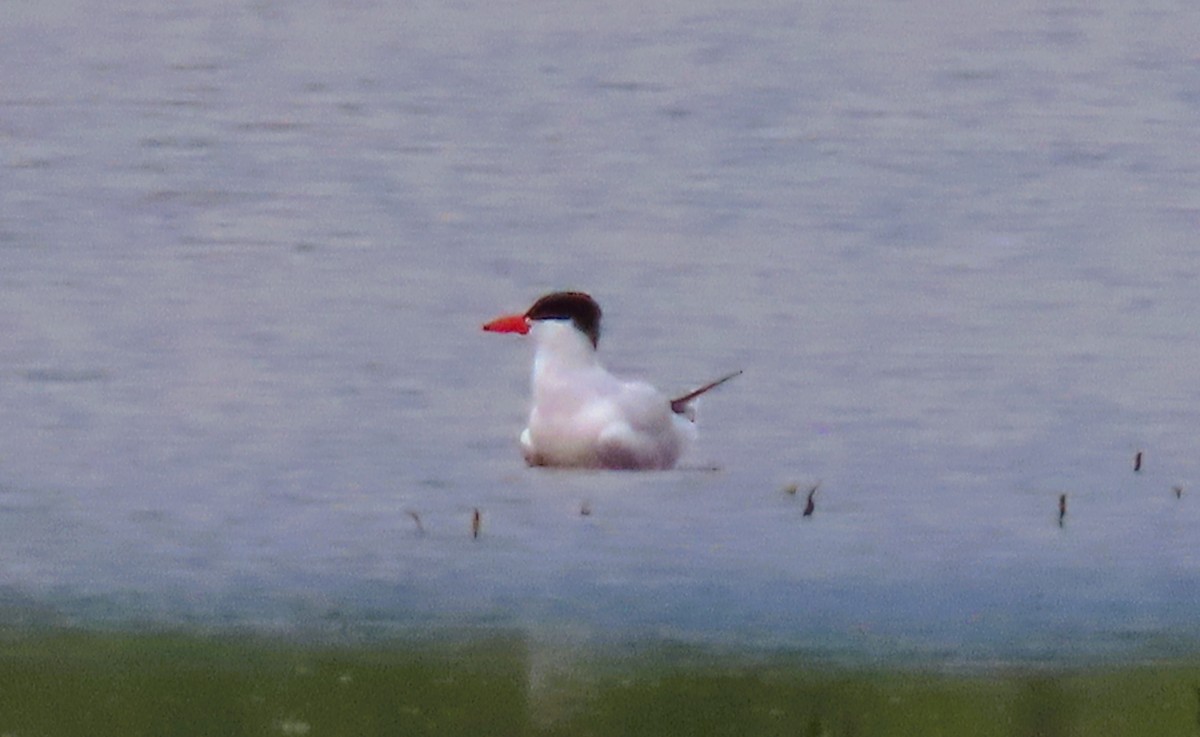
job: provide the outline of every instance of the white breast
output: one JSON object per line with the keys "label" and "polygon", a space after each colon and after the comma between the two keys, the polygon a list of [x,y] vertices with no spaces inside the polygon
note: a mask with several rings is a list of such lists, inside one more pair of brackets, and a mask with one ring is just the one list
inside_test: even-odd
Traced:
{"label": "white breast", "polygon": [[533,327],[538,344],[533,373],[533,403],[528,426],[521,436],[522,449],[527,462],[533,465],[599,468],[644,469],[672,468],[695,433],[693,424],[671,411],[668,399],[647,383],[624,382],[611,375],[598,362],[590,341],[567,322],[545,321]]}

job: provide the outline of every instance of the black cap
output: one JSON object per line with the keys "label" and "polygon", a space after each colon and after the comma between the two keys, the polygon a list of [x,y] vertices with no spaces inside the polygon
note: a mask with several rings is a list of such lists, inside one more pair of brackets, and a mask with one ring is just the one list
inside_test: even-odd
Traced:
{"label": "black cap", "polygon": [[538,299],[525,315],[529,320],[570,319],[576,328],[589,337],[594,347],[598,345],[600,330],[601,308],[587,293],[566,291],[548,294]]}

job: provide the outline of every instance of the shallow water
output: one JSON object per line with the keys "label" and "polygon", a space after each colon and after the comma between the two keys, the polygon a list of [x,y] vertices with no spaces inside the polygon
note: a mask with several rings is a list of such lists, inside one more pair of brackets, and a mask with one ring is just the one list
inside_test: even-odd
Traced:
{"label": "shallow water", "polygon": [[[642,638],[803,649],[838,659],[1027,662],[1147,658],[1196,650],[1200,565],[1196,549],[1197,305],[1200,145],[1200,12],[1176,3],[1013,4],[986,13],[933,3],[880,4],[614,5],[559,15],[537,6],[225,3],[165,8],[128,1],[94,9],[53,2],[5,9],[0,131],[0,400],[8,430],[0,440],[0,590],[6,622],[29,625],[234,627],[287,632],[332,629],[359,637],[440,627],[514,627],[540,638],[608,642]],[[680,391],[739,367],[747,373],[703,402],[701,441],[679,471],[649,475],[526,470],[514,446],[526,406],[528,351],[518,340],[480,333],[481,322],[558,288],[588,289],[607,311],[603,350],[610,367]],[[802,519],[803,490],[819,482],[815,516]],[[482,512],[481,538],[469,535],[472,510]]]}

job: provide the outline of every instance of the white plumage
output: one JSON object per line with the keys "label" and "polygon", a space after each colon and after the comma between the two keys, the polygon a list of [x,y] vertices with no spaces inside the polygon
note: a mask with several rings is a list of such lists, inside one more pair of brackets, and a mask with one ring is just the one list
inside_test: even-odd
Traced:
{"label": "white plumage", "polygon": [[567,292],[543,296],[527,313],[498,318],[484,326],[486,331],[532,333],[536,343],[532,380],[532,406],[527,426],[520,436],[521,450],[528,465],[567,467],[650,470],[672,468],[696,434],[689,403],[703,392],[735,376],[738,372],[673,401],[645,382],[620,380],[600,365],[596,351],[599,335],[600,308],[585,293]]}
{"label": "white plumage", "polygon": [[527,428],[521,434],[522,451],[529,465],[630,469],[665,469],[673,467],[688,444],[696,435],[694,423],[671,411],[669,399],[645,382],[619,380],[600,365],[595,351],[585,335],[577,330],[569,320],[545,320],[533,325],[532,332],[537,344],[532,381],[533,404]]}

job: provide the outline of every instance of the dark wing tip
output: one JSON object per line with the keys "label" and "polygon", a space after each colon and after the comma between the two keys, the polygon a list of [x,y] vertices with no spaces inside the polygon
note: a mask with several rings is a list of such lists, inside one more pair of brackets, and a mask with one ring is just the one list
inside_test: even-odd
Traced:
{"label": "dark wing tip", "polygon": [[671,400],[670,404],[672,411],[676,414],[685,414],[689,403],[696,398],[705,393],[742,374],[744,370],[738,370],[700,387],[686,394]]}

